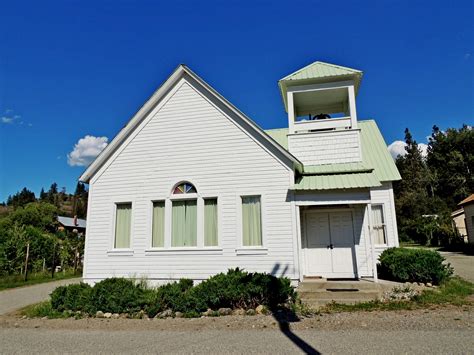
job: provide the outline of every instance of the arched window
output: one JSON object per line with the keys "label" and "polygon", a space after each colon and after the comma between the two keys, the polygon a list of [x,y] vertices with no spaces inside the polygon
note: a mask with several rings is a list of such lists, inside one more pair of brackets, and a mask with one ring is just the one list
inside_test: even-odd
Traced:
{"label": "arched window", "polygon": [[188,182],[185,182],[181,183],[174,187],[173,194],[186,194],[197,193],[195,186]]}

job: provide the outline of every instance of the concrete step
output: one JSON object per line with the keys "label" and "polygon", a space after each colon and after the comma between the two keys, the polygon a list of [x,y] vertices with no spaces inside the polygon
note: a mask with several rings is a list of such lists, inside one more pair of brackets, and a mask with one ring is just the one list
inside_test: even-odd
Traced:
{"label": "concrete step", "polygon": [[339,301],[350,300],[354,299],[355,300],[366,301],[376,299],[380,297],[381,293],[377,291],[348,291],[332,292],[328,291],[308,292],[302,292],[298,291],[299,297],[303,300],[318,300],[325,299]]}
{"label": "concrete step", "polygon": [[298,287],[299,291],[307,292],[323,290],[350,290],[373,291],[377,291],[380,289],[379,285],[374,283],[361,281],[316,281],[309,282],[305,281],[300,283]]}

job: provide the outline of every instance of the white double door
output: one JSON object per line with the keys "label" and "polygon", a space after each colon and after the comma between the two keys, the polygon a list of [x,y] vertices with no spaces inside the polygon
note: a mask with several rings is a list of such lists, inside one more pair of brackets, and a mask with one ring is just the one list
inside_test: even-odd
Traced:
{"label": "white double door", "polygon": [[305,215],[305,242],[303,246],[305,269],[304,276],[319,276],[327,278],[356,278],[354,233],[351,210],[329,211],[308,211]]}

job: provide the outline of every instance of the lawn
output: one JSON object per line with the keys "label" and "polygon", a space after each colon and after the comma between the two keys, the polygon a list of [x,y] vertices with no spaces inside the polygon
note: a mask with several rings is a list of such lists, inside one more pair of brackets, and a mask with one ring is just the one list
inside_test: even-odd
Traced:
{"label": "lawn", "polygon": [[0,277],[0,291],[2,290],[19,287],[37,284],[66,279],[77,277],[81,277],[81,273],[79,270],[75,275],[73,270],[69,270],[55,273],[54,278],[51,278],[51,273],[33,273],[28,275],[28,280],[24,282],[24,275],[12,275],[4,276]]}
{"label": "lawn", "polygon": [[438,288],[424,290],[420,295],[416,296],[410,301],[396,301],[382,302],[377,300],[350,305],[335,303],[331,303],[322,308],[321,311],[330,313],[333,312],[370,311],[383,310],[407,310],[425,308],[438,305],[450,305],[461,306],[467,304],[472,304],[473,300],[469,296],[474,295],[474,284],[467,281],[457,276],[455,276],[444,283]]}

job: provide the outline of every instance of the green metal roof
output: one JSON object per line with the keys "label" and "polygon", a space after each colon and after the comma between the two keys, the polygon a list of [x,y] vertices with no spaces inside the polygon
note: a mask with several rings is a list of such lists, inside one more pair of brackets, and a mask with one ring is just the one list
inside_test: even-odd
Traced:
{"label": "green metal roof", "polygon": [[286,111],[288,110],[287,105],[287,89],[292,86],[299,85],[315,84],[350,80],[354,81],[355,92],[357,95],[363,73],[362,71],[350,68],[332,64],[319,61],[316,61],[280,79],[278,83]]}
{"label": "green metal roof", "polygon": [[316,61],[286,76],[279,81],[317,79],[330,77],[345,76],[362,76],[362,71],[345,67],[323,62],[320,61]]}
{"label": "green metal roof", "polygon": [[365,166],[363,162],[354,162],[350,163],[338,163],[332,164],[314,165],[304,166],[303,174],[335,174],[365,172],[371,172],[375,169]]}
{"label": "green metal roof", "polygon": [[288,137],[287,139],[288,132],[288,128],[282,128],[278,129],[273,129],[265,130],[266,133],[285,149],[288,150]]}
{"label": "green metal roof", "polygon": [[[396,181],[402,179],[391,156],[388,151],[387,146],[374,120],[358,121],[358,127],[361,132],[361,145],[363,161],[355,163],[344,163],[304,166],[303,169],[303,174],[300,179],[296,184],[294,188],[299,190],[312,189],[333,189],[356,188],[380,186],[380,182],[387,181]],[[268,134],[284,148],[288,150],[288,138],[287,140],[288,129],[275,129],[264,131]]]}
{"label": "green metal roof", "polygon": [[361,140],[363,163],[374,168],[374,171],[377,177],[380,181],[396,181],[401,180],[401,176],[392,157],[389,152],[385,141],[375,121],[373,120],[367,120],[363,121],[359,121],[358,126],[361,130]]}
{"label": "green metal roof", "polygon": [[320,175],[304,175],[298,178],[293,188],[295,190],[327,190],[342,189],[365,188],[381,186],[381,184],[374,172],[370,173],[352,173],[342,174]]}

